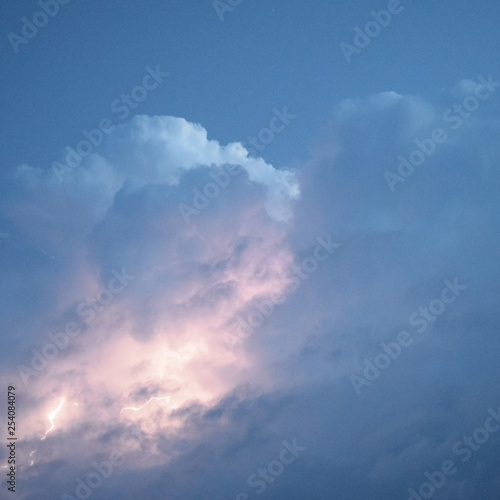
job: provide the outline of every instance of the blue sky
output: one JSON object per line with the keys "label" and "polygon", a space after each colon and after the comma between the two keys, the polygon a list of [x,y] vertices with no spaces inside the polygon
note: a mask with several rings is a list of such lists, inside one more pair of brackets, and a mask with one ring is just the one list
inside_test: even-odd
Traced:
{"label": "blue sky", "polygon": [[[497,499],[500,491],[499,461],[498,274],[500,83],[497,3],[417,0],[285,2],[280,0],[197,2],[44,0],[4,3],[0,8],[2,79],[0,97],[0,259],[3,312],[0,379],[3,387],[15,386],[17,421],[15,489],[22,500],[90,498],[117,499],[412,499]],[[9,464],[5,445],[0,453],[2,473]],[[1,498],[10,485],[3,479]]]}
{"label": "blue sky", "polygon": [[[273,106],[287,105],[301,117],[288,132],[288,138],[271,145],[265,153],[288,164],[297,156],[305,159],[331,109],[342,99],[390,90],[433,98],[462,78],[473,78],[494,66],[497,59],[495,3],[485,1],[472,6],[468,2],[424,1],[403,1],[404,11],[350,65],[346,63],[339,46],[342,41],[352,42],[355,25],[363,25],[370,20],[370,11],[387,5],[366,2],[317,2],[317,6],[302,2],[242,2],[233,12],[225,11],[222,23],[210,1],[194,5],[175,2],[140,4],[134,1],[87,2],[84,7],[71,1],[27,44],[20,45],[17,56],[6,36],[10,31],[20,34],[21,18],[36,12],[36,2],[10,3],[2,7],[3,65],[7,78],[3,79],[1,129],[7,147],[2,148],[2,163],[21,163],[26,160],[43,166],[51,163],[59,150],[77,140],[81,129],[89,127],[108,114],[111,102],[136,84],[147,65],[160,64],[171,77],[140,106],[139,113],[179,116],[204,125],[212,136],[223,142],[243,140],[266,122]],[[23,147],[17,143],[23,138]]]}

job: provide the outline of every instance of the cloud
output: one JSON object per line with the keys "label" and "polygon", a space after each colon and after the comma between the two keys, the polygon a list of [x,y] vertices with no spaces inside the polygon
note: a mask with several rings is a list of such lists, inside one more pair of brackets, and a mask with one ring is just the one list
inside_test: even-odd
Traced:
{"label": "cloud", "polygon": [[[3,173],[1,215],[11,236],[2,248],[1,261],[7,270],[0,291],[8,306],[2,347],[12,340],[10,360],[2,366],[1,381],[12,384],[19,363],[30,367],[33,348],[40,349],[71,320],[81,325],[81,331],[20,391],[24,394],[23,454],[35,451],[33,467],[24,466],[27,482],[25,498],[39,498],[40,492],[75,495],[76,479],[91,474],[93,460],[104,461],[116,450],[124,459],[100,488],[105,498],[163,498],[168,489],[171,498],[235,498],[240,491],[253,492],[246,482],[249,475],[275,458],[283,440],[296,438],[308,451],[269,486],[262,498],[324,498],[334,492],[338,498],[402,498],[408,487],[422,483],[423,473],[439,465],[467,427],[474,429],[496,397],[498,263],[498,171],[497,124],[480,111],[446,143],[393,194],[382,174],[441,122],[446,105],[391,92],[340,102],[313,157],[294,172],[277,169],[261,158],[251,158],[239,142],[221,146],[202,127],[180,118],[139,116],[118,128],[105,145],[60,183],[51,170],[23,165]],[[432,326],[358,397],[348,377],[403,329],[411,329],[408,316],[439,296],[443,280],[457,277],[469,286],[463,296],[432,321]],[[236,317],[273,293],[283,293],[286,299],[244,343],[232,346],[225,340],[237,328]],[[230,164],[242,169],[188,224],[178,209]],[[294,291],[290,289],[290,270],[313,252],[318,237],[330,235],[341,246]],[[448,489],[457,498],[477,498],[494,487],[494,475],[485,479],[484,490],[471,486],[472,465],[450,479]],[[105,294],[117,272],[132,277],[120,293]],[[49,417],[64,396],[66,400],[47,439],[40,440],[50,426]],[[485,469],[495,463],[493,443],[478,460]],[[465,93],[471,85],[460,83]]]}

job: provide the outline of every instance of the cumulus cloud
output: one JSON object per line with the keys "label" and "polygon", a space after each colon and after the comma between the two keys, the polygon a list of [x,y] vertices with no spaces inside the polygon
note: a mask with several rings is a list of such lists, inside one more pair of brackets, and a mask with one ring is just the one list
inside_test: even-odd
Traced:
{"label": "cumulus cloud", "polygon": [[[34,465],[24,464],[28,482],[25,498],[38,498],[40,490],[57,496],[74,493],[75,479],[90,473],[93,459],[106,460],[113,449],[120,452],[123,460],[102,487],[104,498],[160,498],[167,488],[172,498],[235,498],[241,490],[255,494],[246,481],[252,472],[272,461],[284,439],[295,439],[307,449],[266,491],[262,498],[324,498],[334,490],[339,498],[400,498],[451,453],[453,443],[476,424],[495,402],[497,259],[498,236],[491,229],[498,225],[498,123],[474,114],[474,126],[446,130],[450,138],[392,193],[383,172],[397,169],[399,155],[408,155],[436,127],[445,127],[441,118],[449,105],[389,92],[338,104],[315,155],[296,172],[278,169],[261,158],[252,158],[239,142],[221,146],[200,126],[180,118],[139,116],[119,128],[102,148],[61,183],[50,170],[23,165],[4,174],[2,217],[13,231],[1,257],[7,272],[0,288],[11,333],[3,339],[23,338],[13,344],[12,359],[2,367],[2,382],[19,377],[18,364],[30,367],[34,349],[41,351],[53,334],[73,320],[81,329],[47,366],[20,387],[25,399],[24,454],[34,453]],[[415,342],[358,396],[349,378],[356,373],[404,328],[414,334]],[[439,296],[444,280],[456,278],[468,288],[419,338],[409,322],[410,315]],[[276,292],[287,297],[249,338],[234,346],[226,340],[237,328],[237,316]],[[179,209],[231,164],[242,169],[188,224]],[[318,238],[329,234],[341,246],[294,290],[290,288],[292,268],[313,253]],[[448,485],[455,498],[480,498],[481,491],[469,486],[473,470],[464,466]],[[66,400],[47,439],[40,441],[50,424],[47,418],[64,396]],[[492,445],[479,460],[486,467],[495,462]],[[131,277],[118,293],[117,272]],[[493,488],[494,477],[489,478],[484,491]],[[44,477],[49,464],[55,476]],[[78,458],[72,451],[83,441]],[[131,479],[140,471],[142,483]],[[466,81],[462,91],[474,91]]]}

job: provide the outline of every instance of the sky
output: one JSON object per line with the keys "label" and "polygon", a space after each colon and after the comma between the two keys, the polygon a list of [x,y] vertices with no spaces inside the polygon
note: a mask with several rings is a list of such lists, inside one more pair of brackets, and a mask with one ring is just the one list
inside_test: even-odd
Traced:
{"label": "sky", "polygon": [[500,93],[498,2],[465,0],[253,1],[25,0],[0,4],[0,138],[0,249],[2,321],[0,327],[0,383],[3,393],[0,497],[24,500],[256,500],[422,500],[498,500],[500,493],[499,289]]}

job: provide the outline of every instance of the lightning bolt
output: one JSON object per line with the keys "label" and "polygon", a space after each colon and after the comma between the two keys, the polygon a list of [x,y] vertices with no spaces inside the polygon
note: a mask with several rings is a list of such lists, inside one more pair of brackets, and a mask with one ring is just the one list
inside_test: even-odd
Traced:
{"label": "lightning bolt", "polygon": [[163,400],[171,398],[169,397],[171,396],[168,396],[164,397],[153,397],[143,405],[137,408],[133,407],[126,407],[121,409],[120,412],[127,410],[139,411],[142,409],[154,400]]}
{"label": "lightning bolt", "polygon": [[66,397],[63,397],[60,403],[58,408],[52,413],[48,415],[49,420],[51,423],[51,427],[47,430],[45,434],[41,439],[41,441],[45,440],[47,436],[54,428],[55,427],[54,420],[55,417],[60,410],[65,401]]}
{"label": "lightning bolt", "polygon": [[174,351],[167,351],[169,352],[165,352],[164,355],[170,354],[174,354],[179,359],[183,360],[185,358],[183,358],[178,354]]}

